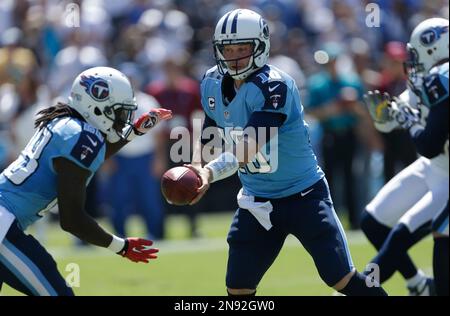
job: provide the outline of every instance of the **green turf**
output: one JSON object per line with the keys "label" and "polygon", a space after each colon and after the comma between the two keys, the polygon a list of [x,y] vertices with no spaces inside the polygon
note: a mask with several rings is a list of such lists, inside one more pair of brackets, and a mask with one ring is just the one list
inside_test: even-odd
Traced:
{"label": "green turf", "polygon": [[[215,215],[201,215],[199,226],[204,238],[193,240],[187,240],[188,226],[186,218],[179,216],[169,216],[167,223],[167,241],[157,243],[161,250],[159,258],[147,265],[132,263],[103,249],[91,247],[81,249],[73,246],[73,239],[51,223],[47,230],[47,249],[55,256],[60,272],[65,276],[69,273],[65,271],[66,264],[75,263],[80,266],[80,287],[73,289],[77,295],[147,295],[202,296],[226,294],[224,284],[227,253],[226,235],[232,214],[227,213]],[[330,295],[334,292],[321,282],[311,258],[294,238],[289,238],[276,261],[259,284],[258,295]],[[362,269],[375,253],[373,249],[361,234],[348,233],[348,237],[353,259],[358,269]],[[417,265],[431,274],[432,238],[427,238],[409,251]],[[384,288],[392,295],[405,295],[406,291],[403,279],[397,274],[386,283]],[[143,225],[135,218],[127,225],[135,235],[143,231]],[[19,295],[21,294],[4,285],[1,295]]]}

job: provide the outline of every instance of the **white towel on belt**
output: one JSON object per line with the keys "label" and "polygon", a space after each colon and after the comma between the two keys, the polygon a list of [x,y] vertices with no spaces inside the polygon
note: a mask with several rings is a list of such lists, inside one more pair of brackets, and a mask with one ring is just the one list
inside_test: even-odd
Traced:
{"label": "white towel on belt", "polygon": [[15,216],[7,210],[4,207],[0,206],[0,243],[2,242],[8,231],[15,219]]}
{"label": "white towel on belt", "polygon": [[242,187],[237,196],[237,201],[240,208],[248,210],[258,221],[267,231],[271,229],[272,225],[270,218],[270,214],[273,210],[273,207],[270,201],[264,202],[254,202],[254,196],[244,195]]}

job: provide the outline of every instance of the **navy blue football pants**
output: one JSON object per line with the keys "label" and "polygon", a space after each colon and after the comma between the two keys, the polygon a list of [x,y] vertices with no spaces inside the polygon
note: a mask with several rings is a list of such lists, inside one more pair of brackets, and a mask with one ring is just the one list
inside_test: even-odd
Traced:
{"label": "navy blue football pants", "polygon": [[[268,232],[248,210],[239,208],[235,214],[227,239],[229,246],[229,254],[226,279],[227,288],[240,289],[255,289],[265,273],[270,267],[278,255],[288,234],[294,235],[301,243],[312,257],[322,280],[330,287],[337,283],[354,268],[343,229],[333,207],[328,185],[324,178],[302,192],[312,191],[304,196],[300,192],[285,198],[275,199],[266,199],[255,197],[255,202],[263,202],[270,200],[273,206],[273,210],[270,215],[272,227]],[[301,261],[298,266],[301,270]]]}
{"label": "navy blue football pants", "polygon": [[3,283],[7,284],[13,288],[27,295],[42,296],[56,296],[60,295],[69,296],[73,296],[74,294],[71,288],[67,286],[65,281],[58,271],[56,263],[51,256],[40,244],[35,238],[30,235],[26,235],[19,227],[17,221],[14,221],[4,239],[0,244],[0,290]]}

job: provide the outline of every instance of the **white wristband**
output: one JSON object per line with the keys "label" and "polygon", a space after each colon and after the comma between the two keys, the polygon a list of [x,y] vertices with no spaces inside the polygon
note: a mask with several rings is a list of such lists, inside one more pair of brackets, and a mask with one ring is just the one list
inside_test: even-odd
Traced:
{"label": "white wristband", "polygon": [[239,163],[236,157],[232,153],[228,152],[223,152],[220,156],[206,164],[205,167],[211,170],[212,174],[212,179],[211,183],[224,179],[233,175],[239,168]]}
{"label": "white wristband", "polygon": [[114,235],[112,235],[112,240],[110,244],[107,248],[115,253],[118,253],[123,250],[123,249],[125,245],[125,240],[121,238]]}

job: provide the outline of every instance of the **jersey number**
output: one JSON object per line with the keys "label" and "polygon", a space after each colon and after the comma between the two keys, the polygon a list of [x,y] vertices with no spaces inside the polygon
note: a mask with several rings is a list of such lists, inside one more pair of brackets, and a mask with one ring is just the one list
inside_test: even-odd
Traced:
{"label": "jersey number", "polygon": [[35,134],[17,159],[5,170],[4,174],[10,181],[16,185],[20,185],[34,173],[37,169],[39,165],[38,161],[44,149],[49,142],[52,136],[52,134],[48,129],[44,128]]}

